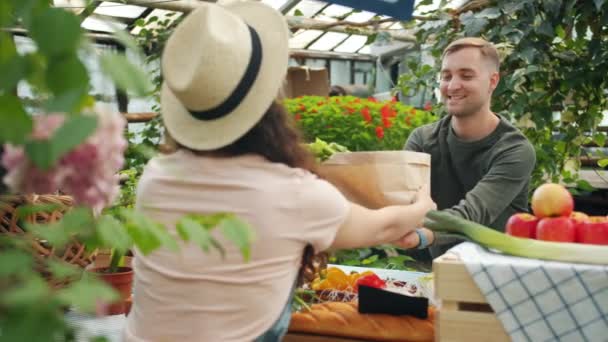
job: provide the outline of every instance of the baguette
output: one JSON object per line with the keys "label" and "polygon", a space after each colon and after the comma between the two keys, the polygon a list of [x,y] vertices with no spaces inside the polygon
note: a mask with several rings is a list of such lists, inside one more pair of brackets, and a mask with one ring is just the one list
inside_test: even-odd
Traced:
{"label": "baguette", "polygon": [[434,310],[429,307],[429,317],[423,320],[410,316],[397,316],[385,314],[359,314],[356,302],[327,302],[312,305],[310,311],[296,312],[292,314],[289,331],[322,335],[356,338],[375,341],[394,341],[421,342],[434,340]]}

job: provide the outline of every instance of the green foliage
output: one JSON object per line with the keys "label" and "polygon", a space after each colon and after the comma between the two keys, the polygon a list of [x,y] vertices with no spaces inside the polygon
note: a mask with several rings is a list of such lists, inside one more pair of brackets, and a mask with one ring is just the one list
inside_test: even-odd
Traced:
{"label": "green foliage", "polygon": [[[160,135],[159,120],[155,120],[144,134],[141,143],[130,146],[127,167],[123,172],[127,179],[119,205],[98,216],[93,215],[90,208],[73,208],[58,221],[50,224],[25,224],[25,233],[16,235],[0,234],[0,341],[75,341],[74,327],[68,325],[64,316],[67,308],[92,312],[100,301],[112,301],[117,293],[93,274],[71,265],[53,255],[41,259],[32,242],[37,239],[51,246],[59,255],[74,238],[83,243],[89,251],[99,248],[115,250],[114,256],[118,256],[135,247],[144,253],[150,253],[159,247],[177,251],[179,245],[167,228],[130,209],[133,203],[135,184],[144,164],[155,152],[150,150],[156,146]],[[51,7],[49,0],[1,0],[0,5],[0,27],[22,26],[27,29],[38,49],[20,56],[10,33],[0,31],[0,141],[0,145],[7,143],[24,146],[28,157],[43,169],[52,167],[62,156],[84,141],[96,127],[96,119],[83,115],[94,100],[89,94],[89,75],[79,57],[80,51],[93,49],[89,41],[83,36],[79,18],[71,12]],[[48,141],[32,141],[29,137],[33,127],[31,118],[25,109],[25,101],[17,97],[16,86],[19,82],[26,82],[31,86],[42,113],[58,112],[71,114],[63,125]],[[135,94],[143,94],[150,91],[146,75],[121,55],[102,55],[102,67],[119,88]],[[216,226],[191,225],[184,239],[189,240],[198,230],[208,232],[215,228],[236,245],[246,260],[250,253],[249,247],[254,238],[250,227],[230,214],[213,218]],[[19,208],[19,215],[27,215],[35,212],[56,210],[58,206],[30,206]],[[218,243],[198,241],[202,249],[224,251]],[[119,39],[130,49],[137,44],[125,34],[119,34]],[[197,217],[195,222],[210,222],[209,218]],[[51,286],[51,282],[61,282],[63,286]],[[156,82],[157,91],[161,82]]]}
{"label": "green foliage", "polygon": [[350,266],[355,266],[375,268],[390,269],[413,271],[431,271],[426,269],[421,269],[412,257],[402,254],[398,248],[386,245],[372,248],[364,248],[341,250],[333,252],[329,259],[331,263]]}
{"label": "green foliage", "polygon": [[605,134],[597,131],[597,127],[603,117],[603,113],[608,107],[606,92],[608,88],[608,79],[604,76],[608,71],[608,42],[605,38],[608,33],[608,5],[605,1],[543,0],[541,1],[491,2],[485,7],[459,14],[444,8],[428,13],[437,20],[425,20],[416,34],[419,50],[435,58],[432,67],[410,64],[414,76],[402,75],[397,86],[406,92],[419,87],[419,80],[424,79],[430,87],[437,87],[436,74],[439,69],[441,52],[454,39],[465,36],[481,36],[497,45],[502,56],[501,80],[493,98],[493,109],[511,119],[525,134],[536,148],[537,164],[532,177],[532,190],[545,181],[561,181],[578,185],[576,171],[580,166],[581,145],[590,141],[590,137],[601,147],[605,142]]}
{"label": "green foliage", "polygon": [[300,98],[286,99],[285,106],[303,132],[306,140],[313,141],[317,138],[342,145],[351,151],[398,150],[402,150],[407,138],[413,129],[436,119],[432,113],[414,108],[395,101],[378,101],[372,98],[364,99],[348,96],[325,97],[313,96],[305,96]]}

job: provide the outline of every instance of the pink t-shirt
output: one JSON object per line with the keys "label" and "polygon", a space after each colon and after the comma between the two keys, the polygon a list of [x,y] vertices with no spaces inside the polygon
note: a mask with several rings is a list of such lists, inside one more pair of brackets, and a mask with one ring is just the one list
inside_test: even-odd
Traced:
{"label": "pink t-shirt", "polygon": [[233,212],[252,226],[257,237],[252,247],[250,262],[244,263],[238,249],[220,235],[216,235],[226,250],[225,259],[216,251],[205,253],[195,244],[182,244],[178,253],[161,249],[146,256],[136,253],[134,264],[135,275],[134,300],[124,333],[125,341],[251,341],[266,331],[278,318],[286,302],[300,266],[303,249],[309,242],[318,251],[326,250],[332,243],[339,227],[345,220],[350,210],[350,204],[335,187],[304,170],[270,162],[259,156],[251,155],[223,159],[197,156],[187,151],[180,151],[173,154],[154,158],[147,165],[139,183],[137,195],[137,209],[148,217],[167,226],[175,234],[174,223],[188,213],[206,214],[220,212]]}

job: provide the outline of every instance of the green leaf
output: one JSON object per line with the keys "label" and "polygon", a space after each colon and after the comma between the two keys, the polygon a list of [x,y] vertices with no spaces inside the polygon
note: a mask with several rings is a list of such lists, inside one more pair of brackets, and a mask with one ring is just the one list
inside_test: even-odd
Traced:
{"label": "green leaf", "polygon": [[82,102],[89,89],[89,80],[88,71],[80,60],[76,56],[59,60],[55,60],[50,63],[46,73],[47,84],[49,88],[55,96],[47,106],[53,111],[64,112],[72,112],[76,111]]}
{"label": "green leaf", "polygon": [[370,257],[363,260],[361,262],[362,265],[368,265],[378,260],[379,256],[377,254],[370,256]]}
{"label": "green leaf", "polygon": [[591,192],[596,190],[588,181],[584,180],[578,180],[576,184],[577,184],[577,188],[578,188],[584,191]]}
{"label": "green leaf", "polygon": [[48,141],[30,141],[25,144],[25,151],[30,160],[34,163],[33,164],[42,170],[49,170],[57,159],[53,157],[52,146]]}
{"label": "green leaf", "polygon": [[4,32],[0,32],[0,75],[3,75],[0,79],[0,90],[6,93],[14,91],[19,81],[25,77],[26,71],[26,63],[23,57],[18,54],[12,36]]}
{"label": "green leaf", "polygon": [[606,142],[606,134],[604,133],[599,132],[599,133],[594,134],[593,139],[594,142],[600,147],[604,147]]}
{"label": "green leaf", "polygon": [[110,246],[122,254],[126,253],[132,247],[132,242],[131,238],[127,232],[126,228],[122,226],[121,222],[109,215],[103,215],[98,223],[97,230],[98,235],[104,246]]}
{"label": "green leaf", "polygon": [[67,55],[75,52],[81,38],[81,29],[79,19],[72,13],[63,9],[55,8],[48,8],[44,11],[34,17],[29,28],[29,32],[41,51],[50,56],[56,56]]}
{"label": "green leaf", "polygon": [[50,213],[56,210],[59,210],[66,207],[64,205],[57,203],[50,203],[46,204],[24,205],[17,208],[16,215],[20,220],[28,216],[33,215],[39,213]]}
{"label": "green leaf", "polygon": [[240,250],[242,254],[245,261],[248,261],[250,258],[250,250],[252,242],[255,240],[255,234],[252,228],[247,224],[243,221],[235,217],[226,218],[221,224],[220,230],[226,238],[234,243]]}
{"label": "green leaf", "polygon": [[302,16],[304,15],[302,11],[298,9],[297,8],[294,12],[294,16]]}
{"label": "green leaf", "polygon": [[486,18],[480,18],[475,15],[471,11],[461,14],[460,19],[462,23],[465,27],[465,32],[467,36],[475,36],[479,34],[485,27],[489,22]]}
{"label": "green leaf", "polygon": [[378,35],[375,32],[374,34],[368,35],[366,41],[364,45],[368,45],[374,43]]}
{"label": "green leaf", "polygon": [[133,92],[137,96],[144,96],[148,94],[152,91],[153,87],[150,82],[149,76],[140,68],[129,61],[126,56],[121,54],[107,53],[102,56],[100,61],[102,69],[109,75],[120,89]]}
{"label": "green leaf", "polygon": [[47,265],[49,268],[55,279],[60,279],[73,278],[77,277],[81,275],[83,271],[83,269],[74,265],[73,265],[61,260],[56,260],[50,259],[52,260],[48,260]]}
{"label": "green leaf", "polygon": [[564,39],[566,35],[566,33],[564,29],[561,25],[557,25],[555,28],[555,32],[558,37],[562,39]]}
{"label": "green leaf", "polygon": [[195,243],[199,245],[203,251],[208,252],[211,246],[215,247],[222,255],[222,257],[225,256],[225,250],[217,240],[213,238],[208,229],[195,220],[187,217],[177,222],[176,229],[180,236],[184,241],[190,241]]}
{"label": "green leaf", "polygon": [[0,254],[0,278],[6,279],[10,276],[17,274],[27,274],[28,272],[32,272],[33,263],[33,259],[31,255],[22,251],[17,250],[13,249],[5,250]]}
{"label": "green leaf", "polygon": [[56,160],[79,145],[89,137],[95,130],[97,126],[97,117],[89,115],[81,115],[77,116],[68,117],[64,124],[55,131],[51,141],[53,156]]}
{"label": "green leaf", "polygon": [[476,15],[479,18],[494,19],[500,17],[501,13],[500,9],[496,7],[488,7],[490,8],[486,8],[480,12]]}
{"label": "green leaf", "polygon": [[608,166],[608,158],[603,158],[605,159],[600,159],[597,164],[598,164],[599,167],[604,168]]}
{"label": "green leaf", "polygon": [[[117,29],[113,34],[117,41],[123,45],[125,47],[130,50],[134,52],[139,52],[140,49],[136,40],[133,36],[129,34],[125,31],[121,29]],[[143,26],[143,21],[142,19],[138,19],[135,26]],[[142,24],[138,25],[138,23]]]}
{"label": "green leaf", "polygon": [[23,144],[33,128],[33,122],[31,117],[26,113],[17,97],[7,94],[0,95],[0,144],[3,143]]}
{"label": "green leaf", "polygon": [[56,295],[57,299],[66,305],[74,307],[85,312],[94,312],[97,305],[100,301],[109,303],[116,300],[120,297],[115,290],[103,281],[97,279],[91,274],[86,274],[89,272],[85,272],[85,275],[78,281],[71,284],[66,288],[60,289]]}
{"label": "green leaf", "polygon": [[22,283],[15,287],[3,291],[0,295],[0,302],[8,306],[15,306],[15,307],[31,305],[35,303],[43,303],[50,293],[49,285],[37,274],[33,274]]}
{"label": "green leaf", "polygon": [[50,141],[30,141],[25,144],[25,150],[30,159],[37,167],[43,170],[48,170],[65,154],[80,144],[95,130],[97,123],[97,118],[93,116],[81,115],[68,117],[64,124],[56,130]]}

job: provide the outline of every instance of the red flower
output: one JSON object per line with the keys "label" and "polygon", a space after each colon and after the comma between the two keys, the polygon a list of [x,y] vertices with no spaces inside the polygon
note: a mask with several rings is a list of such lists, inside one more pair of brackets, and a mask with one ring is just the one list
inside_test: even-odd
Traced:
{"label": "red flower", "polygon": [[427,101],[424,106],[423,109],[427,111],[433,110],[432,109],[432,105],[430,101]]}
{"label": "red flower", "polygon": [[357,98],[353,101],[356,103],[360,103],[361,101],[361,99],[359,98]]}
{"label": "red flower", "polygon": [[414,108],[413,107],[410,111],[411,114],[414,115],[416,114],[416,109]]}
{"label": "red flower", "polygon": [[405,121],[407,125],[410,125],[411,123],[411,115],[410,117],[409,115],[405,117]]}
{"label": "red flower", "polygon": [[340,103],[340,99],[339,98],[335,98],[335,103]]}
{"label": "red flower", "polygon": [[361,114],[362,114],[366,122],[368,122],[368,123],[372,121],[372,117],[371,116],[368,108],[366,107],[361,110]]}
{"label": "red flower", "polygon": [[398,102],[397,96],[393,96],[391,100],[392,103],[394,103]]}
{"label": "red flower", "polygon": [[384,131],[383,127],[379,126],[377,126],[375,130],[376,134],[376,136],[380,139],[382,139],[384,136]]}
{"label": "red flower", "polygon": [[316,104],[319,106],[323,105],[325,103],[322,101],[320,101]]}
{"label": "red flower", "polygon": [[306,107],[302,104],[301,103],[299,107],[300,111],[305,111],[306,109]]}
{"label": "red flower", "polygon": [[345,107],[346,110],[348,114],[353,114],[355,111],[356,110],[351,107]]}
{"label": "red flower", "polygon": [[377,101],[378,100],[371,96],[367,98],[369,99],[368,100],[371,102],[372,102],[376,103]]}
{"label": "red flower", "polygon": [[390,128],[392,124],[392,123],[388,117],[382,117],[382,121],[385,128]]}
{"label": "red flower", "polygon": [[397,113],[387,104],[381,108],[381,114],[383,118],[393,117],[396,116]]}
{"label": "red flower", "polygon": [[314,113],[318,113],[318,110],[316,109],[312,109],[312,111],[310,112]]}
{"label": "red flower", "polygon": [[301,113],[300,115],[299,113],[295,115],[294,118],[297,122],[298,121],[301,119]]}

